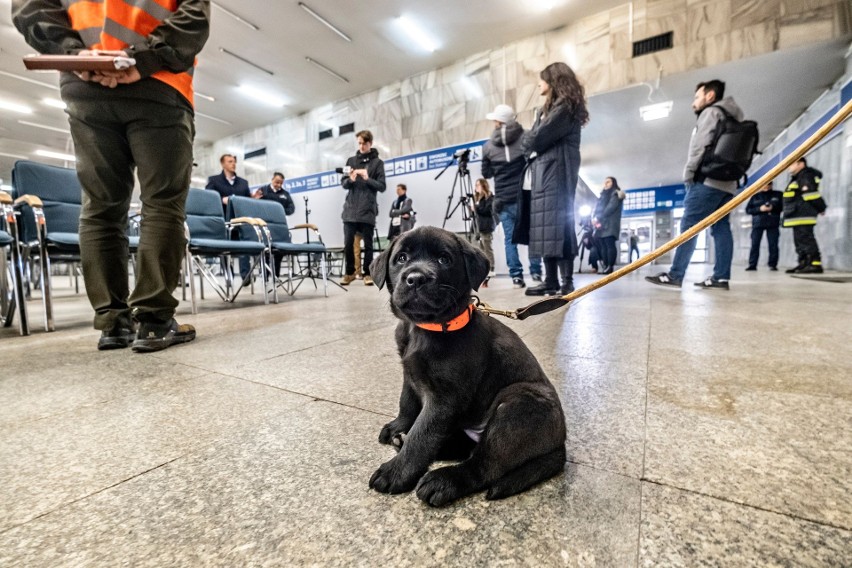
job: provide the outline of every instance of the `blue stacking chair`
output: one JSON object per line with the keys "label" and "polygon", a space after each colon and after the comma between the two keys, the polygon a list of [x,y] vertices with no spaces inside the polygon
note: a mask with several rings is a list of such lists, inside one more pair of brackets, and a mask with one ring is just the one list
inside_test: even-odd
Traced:
{"label": "blue stacking chair", "polygon": [[[21,213],[21,244],[25,259],[30,267],[37,259],[39,267],[39,280],[45,312],[45,326],[48,331],[54,331],[50,277],[50,266],[52,262],[70,263],[75,277],[76,292],[80,292],[78,280],[80,256],[79,219],[81,211],[82,190],[75,169],[62,168],[31,161],[24,160],[15,162],[12,178],[16,199],[15,204]],[[138,251],[139,236],[129,236],[128,241],[129,251],[132,256]]]}
{"label": "blue stacking chair", "polygon": [[[18,238],[18,229],[12,195],[0,191],[0,250],[0,295],[0,324],[8,328],[13,322],[16,307],[19,314],[18,322],[21,335],[29,335],[29,328],[23,281],[23,266]],[[8,247],[8,256],[6,251]]]}
{"label": "blue stacking chair", "polygon": [[[203,283],[205,279],[225,302],[233,302],[246,284],[241,280],[236,285],[232,265],[232,258],[247,255],[252,257],[252,271],[256,267],[260,267],[262,279],[266,282],[266,256],[268,251],[260,222],[251,218],[235,218],[226,222],[222,209],[221,198],[217,192],[191,188],[188,194],[186,205],[186,231],[187,245],[184,277],[189,279],[192,313],[197,313],[193,273],[196,268],[201,276],[200,282],[203,300]],[[212,257],[220,259],[224,274],[224,285],[219,281],[205,260]],[[232,232],[244,228],[254,237],[242,240],[238,238],[232,239]],[[264,285],[264,302],[269,304],[269,292]]]}
{"label": "blue stacking chair", "polygon": [[[304,280],[310,278],[316,287],[316,278],[322,277],[325,297],[328,297],[328,283],[326,263],[327,250],[321,239],[318,228],[311,224],[294,225],[293,230],[304,229],[314,232],[319,242],[293,243],[284,208],[276,202],[242,197],[232,197],[229,201],[229,207],[233,216],[257,218],[263,221],[262,228],[269,246],[268,260],[271,265],[274,255],[282,255],[287,262],[288,277],[278,277],[275,288],[277,300],[277,288],[281,287],[288,295],[293,296]],[[312,271],[312,258],[320,258],[320,266],[319,275]],[[243,238],[247,238],[248,234],[244,229]],[[302,264],[300,258],[306,260]]]}

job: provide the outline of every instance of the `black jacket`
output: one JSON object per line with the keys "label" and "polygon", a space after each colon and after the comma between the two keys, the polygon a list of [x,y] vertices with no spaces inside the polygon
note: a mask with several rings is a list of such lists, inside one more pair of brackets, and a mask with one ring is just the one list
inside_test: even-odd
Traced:
{"label": "black jacket", "polygon": [[493,209],[495,201],[495,195],[489,195],[489,196],[475,203],[475,210],[477,217],[478,228],[481,233],[491,233],[495,230],[494,213]]}
{"label": "black jacket", "polygon": [[[782,209],[782,192],[774,190],[760,191],[751,197],[746,207],[746,212],[753,216],[752,223],[752,228],[779,228],[780,220]],[[761,207],[766,204],[771,205],[771,211],[761,211]]]}
{"label": "black jacket", "polygon": [[[228,181],[223,171],[219,174],[209,177],[206,189],[217,191],[222,198],[235,195],[245,197],[250,197],[250,190],[247,180],[236,175],[233,185]],[[223,210],[227,211],[227,205],[223,203]]]}
{"label": "black jacket", "polygon": [[810,167],[805,167],[793,176],[783,194],[783,227],[790,227],[808,225],[816,225],[818,215],[826,210],[827,206],[820,193],[820,188],[822,172]]}
{"label": "black jacket", "polygon": [[[136,60],[136,67],[142,77],[140,81],[111,89],[95,83],[82,81],[71,72],[62,72],[60,80],[62,98],[120,97],[153,100],[167,104],[178,104],[191,108],[191,104],[173,88],[150,76],[158,71],[164,70],[179,73],[193,68],[195,58],[204,46],[209,36],[210,24],[210,0],[179,0],[177,10],[165,18],[148,36],[124,50]],[[28,44],[42,54],[73,55],[88,48],[78,32],[72,28],[63,0],[12,0],[12,17],[15,26],[23,35]]]}
{"label": "black jacket", "polygon": [[295,204],[289,192],[282,188],[277,192],[272,189],[271,184],[268,184],[258,189],[261,193],[261,199],[268,200],[280,203],[285,210],[285,215],[292,215],[295,211]]}
{"label": "black jacket", "polygon": [[596,204],[595,210],[593,215],[600,225],[596,232],[595,236],[599,238],[614,237],[618,239],[620,235],[621,220],[625,193],[618,188],[603,189]]}
{"label": "black jacket", "polygon": [[539,115],[531,129],[524,134],[523,141],[525,156],[534,152],[538,154],[531,164],[532,188],[530,198],[530,212],[529,245],[531,254],[544,257],[571,258],[577,254],[578,248],[575,230],[574,211],[574,201],[580,163],[581,124],[565,103],[556,103],[545,116]]}
{"label": "black jacket", "polygon": [[519,123],[512,121],[494,130],[488,142],[484,145],[481,166],[482,176],[487,179],[494,178],[494,204],[495,212],[500,213],[503,204],[511,204],[517,201],[518,191],[522,182],[525,160],[522,148],[522,136],[525,130]]}
{"label": "black jacket", "polygon": [[341,216],[344,222],[354,222],[375,225],[378,212],[377,193],[384,192],[386,188],[384,163],[378,156],[378,151],[374,147],[366,154],[357,153],[346,161],[346,165],[356,169],[367,169],[369,179],[366,180],[359,176],[354,182],[348,176],[344,176],[341,182],[342,187],[348,191]]}

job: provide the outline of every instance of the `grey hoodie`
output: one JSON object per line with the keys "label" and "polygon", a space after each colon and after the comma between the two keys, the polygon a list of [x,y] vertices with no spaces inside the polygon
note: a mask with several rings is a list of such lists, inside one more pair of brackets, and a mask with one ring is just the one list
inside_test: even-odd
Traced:
{"label": "grey hoodie", "polygon": [[[690,142],[687,162],[684,170],[683,179],[685,183],[694,183],[696,173],[700,167],[706,147],[713,143],[713,139],[717,124],[725,119],[725,114],[717,107],[722,107],[734,118],[739,121],[743,120],[744,114],[732,97],[725,97],[720,101],[704,108],[699,114]],[[737,188],[737,181],[724,181],[707,178],[702,181],[704,185],[730,193],[735,195]]]}

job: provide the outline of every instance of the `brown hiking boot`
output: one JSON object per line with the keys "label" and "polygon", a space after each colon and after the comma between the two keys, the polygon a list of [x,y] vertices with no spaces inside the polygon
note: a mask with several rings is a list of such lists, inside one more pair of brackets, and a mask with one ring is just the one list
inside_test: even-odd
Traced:
{"label": "brown hiking boot", "polygon": [[374,285],[373,279],[372,279],[370,275],[364,275],[363,280],[365,285],[370,286]]}
{"label": "brown hiking boot", "polygon": [[349,275],[345,275],[341,278],[340,283],[340,284],[344,286],[348,285],[356,279],[356,276],[353,274]]}

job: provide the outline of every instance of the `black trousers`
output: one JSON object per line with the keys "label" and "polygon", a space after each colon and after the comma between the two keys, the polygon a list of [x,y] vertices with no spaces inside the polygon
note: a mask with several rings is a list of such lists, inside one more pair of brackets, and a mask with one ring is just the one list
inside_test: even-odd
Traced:
{"label": "black trousers", "polygon": [[345,275],[353,275],[355,271],[354,242],[356,233],[362,235],[364,244],[363,249],[364,259],[362,265],[362,271],[365,276],[369,275],[369,271],[373,256],[373,241],[374,225],[366,223],[344,222],[344,243]]}
{"label": "black trousers", "polygon": [[616,237],[612,236],[600,238],[602,256],[602,260],[606,268],[614,266],[616,264],[618,253],[616,243]]}
{"label": "black trousers", "polygon": [[815,261],[817,262],[821,261],[820,251],[814,233],[815,225],[803,225],[793,227],[793,236],[795,249],[800,263],[808,264]]}
{"label": "black trousers", "polygon": [[765,232],[767,237],[769,252],[768,267],[777,267],[779,256],[779,250],[778,246],[779,236],[779,227],[773,227],[769,228],[763,227],[753,227],[751,233],[751,246],[748,264],[749,267],[756,268],[759,260],[759,254],[763,233]]}

